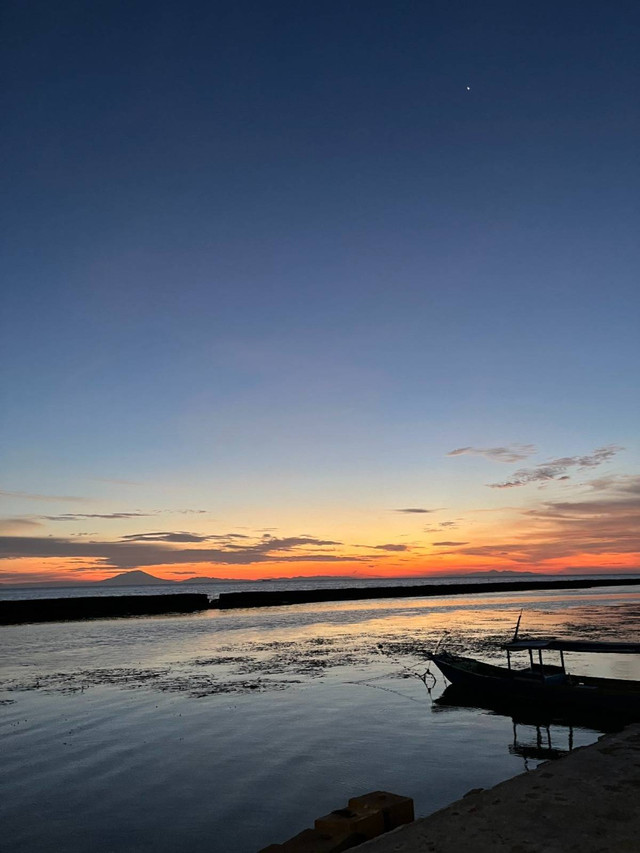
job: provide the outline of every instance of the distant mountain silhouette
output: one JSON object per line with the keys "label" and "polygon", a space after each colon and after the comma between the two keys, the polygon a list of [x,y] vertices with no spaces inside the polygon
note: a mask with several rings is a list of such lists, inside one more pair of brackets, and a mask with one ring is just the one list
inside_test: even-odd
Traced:
{"label": "distant mountain silhouette", "polygon": [[463,577],[486,577],[505,576],[520,576],[524,575],[531,576],[543,576],[542,573],[520,570],[508,570],[492,569],[488,570],[475,572],[465,572]]}
{"label": "distant mountain silhouette", "polygon": [[131,570],[100,581],[94,582],[99,585],[122,586],[137,586],[148,585],[173,584],[174,582],[169,580],[158,578],[146,572],[139,570]]}
{"label": "distant mountain silhouette", "polygon": [[280,581],[302,581],[306,582],[315,581],[334,581],[355,580],[359,579],[366,580],[376,579],[376,576],[361,576],[349,575],[335,576],[331,575],[327,576],[297,575],[299,576],[282,576],[270,578],[258,578],[252,579],[233,577],[193,576],[175,582],[180,584],[203,583],[245,583],[249,584],[279,582]]}

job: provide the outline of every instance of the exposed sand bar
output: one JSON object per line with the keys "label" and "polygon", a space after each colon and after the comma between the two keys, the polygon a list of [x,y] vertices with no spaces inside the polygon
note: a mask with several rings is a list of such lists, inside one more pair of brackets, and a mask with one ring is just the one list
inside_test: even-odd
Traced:
{"label": "exposed sand bar", "polygon": [[597,743],[577,750],[569,755],[488,789],[472,793],[442,810],[357,847],[358,853],[478,853],[626,853],[636,853],[640,848],[640,725],[634,725],[617,734],[604,737]]}
{"label": "exposed sand bar", "polygon": [[640,585],[640,578],[625,578],[621,579],[572,579],[533,581],[481,582],[450,584],[427,584],[395,587],[389,586],[372,587],[326,588],[302,590],[268,590],[221,593],[219,597],[212,602],[211,607],[225,609],[278,606],[317,602],[406,597],[425,597],[536,590],[593,588],[600,587]]}
{"label": "exposed sand bar", "polygon": [[178,613],[185,614],[209,608],[209,599],[206,594],[194,593],[147,595],[124,595],[0,601],[0,624],[10,624],[120,617],[125,616],[143,616]]}

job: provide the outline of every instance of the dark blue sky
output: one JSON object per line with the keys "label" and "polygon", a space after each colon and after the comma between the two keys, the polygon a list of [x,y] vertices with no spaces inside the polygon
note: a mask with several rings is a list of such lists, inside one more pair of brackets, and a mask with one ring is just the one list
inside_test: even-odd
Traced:
{"label": "dark blue sky", "polygon": [[638,348],[640,5],[635,2],[91,2],[9,2],[3,9],[4,278],[2,325],[8,491],[86,494],[90,476],[155,483],[149,495],[190,489],[201,503],[210,487],[268,494],[275,477],[288,475],[295,505],[342,491],[353,506],[372,489],[411,492],[406,500],[419,500],[419,481],[442,482],[442,455],[453,447],[533,443],[550,456],[589,452],[598,446],[621,443],[636,462]]}

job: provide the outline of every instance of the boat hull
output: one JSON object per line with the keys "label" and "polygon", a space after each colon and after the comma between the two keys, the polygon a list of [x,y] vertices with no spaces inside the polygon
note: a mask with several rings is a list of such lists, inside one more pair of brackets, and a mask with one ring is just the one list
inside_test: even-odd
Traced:
{"label": "boat hull", "polygon": [[595,711],[609,711],[640,716],[640,682],[562,675],[555,667],[538,672],[511,670],[486,664],[470,659],[444,653],[431,655],[431,659],[450,683],[480,696],[502,698],[512,698],[518,701],[528,701],[540,704],[591,709]]}
{"label": "boat hull", "polygon": [[517,694],[502,693],[498,694],[481,693],[458,685],[450,684],[434,702],[434,708],[441,712],[453,709],[468,708],[485,710],[497,715],[509,717],[515,725],[533,726],[545,728],[554,725],[585,728],[601,732],[619,731],[627,725],[640,720],[640,712],[625,712],[618,709],[602,708],[534,701],[529,697],[522,697]]}

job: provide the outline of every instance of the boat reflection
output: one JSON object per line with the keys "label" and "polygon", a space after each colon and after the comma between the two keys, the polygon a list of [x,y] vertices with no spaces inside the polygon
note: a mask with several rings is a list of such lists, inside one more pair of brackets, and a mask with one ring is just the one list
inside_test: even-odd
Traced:
{"label": "boat reflection", "polygon": [[515,698],[504,696],[491,698],[457,685],[449,685],[433,703],[432,710],[437,713],[463,708],[483,710],[493,714],[510,718],[513,726],[513,740],[508,748],[510,753],[524,759],[526,768],[528,760],[545,761],[559,758],[574,750],[574,729],[601,734],[619,731],[627,725],[638,720],[638,715],[604,713],[591,710],[568,708],[560,709],[528,702],[518,702]]}
{"label": "boat reflection", "polygon": [[[574,747],[574,734],[572,725],[568,727],[563,731],[559,732],[556,730],[552,731],[551,725],[535,725],[535,742],[529,742],[533,735],[527,726],[524,733],[518,731],[519,723],[513,720],[513,743],[509,745],[509,753],[522,757],[526,762],[530,759],[541,761],[554,760],[570,753]],[[562,737],[563,746],[553,745],[553,738],[557,741],[558,737]],[[566,747],[564,740],[566,736]]]}

